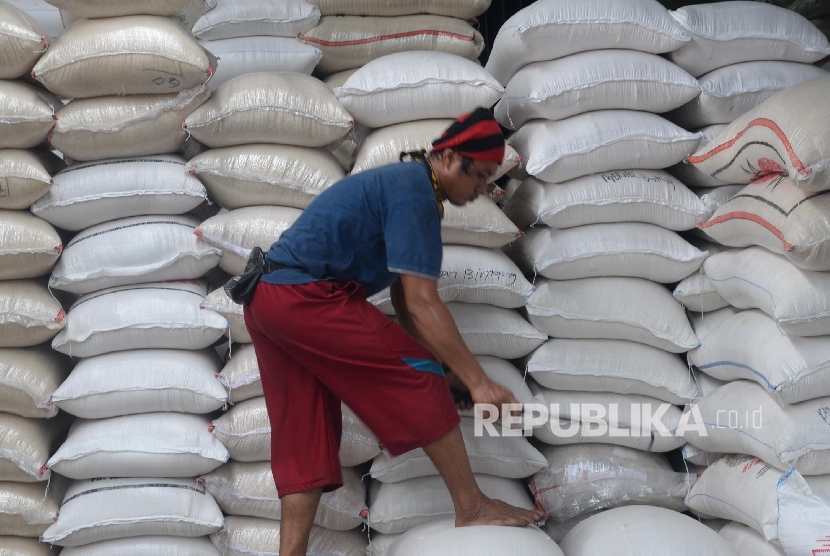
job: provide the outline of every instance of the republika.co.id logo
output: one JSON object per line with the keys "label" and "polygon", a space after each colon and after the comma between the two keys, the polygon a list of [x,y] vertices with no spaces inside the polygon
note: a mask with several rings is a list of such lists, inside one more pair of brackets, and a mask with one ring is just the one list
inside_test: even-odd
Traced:
{"label": "republika.co.id logo", "polygon": [[559,404],[526,403],[522,404],[503,404],[501,413],[493,404],[475,404],[475,436],[499,436],[532,436],[533,428],[546,427],[555,435],[562,438],[579,437],[649,437],[657,435],[682,437],[690,431],[700,436],[708,436],[707,427],[738,429],[760,429],[762,425],[762,409],[743,413],[733,410],[722,410],[717,413],[717,423],[705,423],[697,404],[690,404],[684,409],[675,429],[670,431],[663,419],[673,406],[668,404],[631,403],[623,412],[619,404],[573,403],[568,406],[567,411],[563,411]]}

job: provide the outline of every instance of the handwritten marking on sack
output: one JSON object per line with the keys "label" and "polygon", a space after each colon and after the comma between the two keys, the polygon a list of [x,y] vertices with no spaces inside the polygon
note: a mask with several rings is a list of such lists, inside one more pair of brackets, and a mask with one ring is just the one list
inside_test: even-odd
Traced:
{"label": "handwritten marking on sack", "polygon": [[640,172],[624,171],[618,171],[601,174],[603,181],[607,183],[615,183],[627,179],[638,179],[648,183],[665,183],[675,188],[676,183],[672,178],[657,174],[652,174]]}
{"label": "handwritten marking on sack", "polygon": [[830,407],[822,407],[817,410],[818,414],[827,425],[830,426]]}
{"label": "handwritten marking on sack", "polygon": [[11,197],[11,192],[9,187],[7,178],[0,178],[0,198],[5,197]]}
{"label": "handwritten marking on sack", "polygon": [[141,71],[167,74],[167,77],[163,76],[157,76],[150,81],[155,85],[160,87],[167,85],[167,89],[174,89],[182,85],[181,78],[184,77],[180,74],[175,74],[154,68],[145,68]]}
{"label": "handwritten marking on sack", "polygon": [[465,282],[471,282],[475,283],[496,281],[503,282],[507,285],[514,285],[518,277],[516,273],[508,272],[494,269],[490,270],[478,269],[466,269],[460,272],[458,271],[441,271],[439,275],[439,280],[443,279],[450,280],[461,280]]}

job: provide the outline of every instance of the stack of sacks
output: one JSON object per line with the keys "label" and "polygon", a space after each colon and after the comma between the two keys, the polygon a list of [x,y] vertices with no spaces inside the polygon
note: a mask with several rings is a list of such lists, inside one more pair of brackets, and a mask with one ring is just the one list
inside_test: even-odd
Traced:
{"label": "stack of sacks", "polygon": [[798,13],[767,3],[743,1],[730,1],[710,4],[687,6],[671,12],[671,16],[692,36],[692,41],[668,55],[672,61],[699,79],[702,93],[690,102],[666,115],[670,120],[687,129],[695,129],[715,124],[727,124],[760,104],[776,92],[796,84],[826,75],[825,71],[811,64],[830,55],[830,42],[812,23]]}
{"label": "stack of sacks", "polygon": [[49,36],[32,18],[14,6],[0,1],[0,163],[0,546],[18,555],[29,556],[58,553],[39,543],[38,538],[57,517],[60,503],[68,483],[45,467],[57,441],[67,432],[71,419],[49,402],[49,396],[66,377],[71,366],[71,360],[50,351],[48,343],[65,325],[64,311],[48,292],[45,278],[54,266],[62,249],[62,239],[50,224],[30,214],[27,210],[52,184],[51,176],[63,166],[63,161],[41,146],[54,123],[54,112],[61,102],[48,92],[16,80],[29,73],[50,42]]}
{"label": "stack of sacks", "polygon": [[217,0],[216,7],[206,12],[193,26],[193,33],[203,47],[221,60],[220,68],[212,78],[211,87],[215,90],[230,79],[246,73],[269,71],[284,71],[311,74],[323,54],[318,48],[299,42],[296,37],[316,25],[320,17],[320,9],[305,0],[282,0],[278,2],[270,2],[266,0]]}
{"label": "stack of sacks", "polygon": [[37,22],[46,33],[53,38],[57,37],[64,29],[64,25],[59,8],[43,0],[6,0],[7,3],[19,9],[24,12]]}
{"label": "stack of sacks", "polygon": [[544,448],[543,453],[551,467],[538,471],[530,483],[538,505],[550,518],[544,529],[557,542],[561,542],[566,534],[578,523],[600,510],[634,504],[658,506],[683,512],[686,508],[683,501],[696,477],[688,474],[674,472],[665,455],[611,445],[587,444]]}
{"label": "stack of sacks", "polygon": [[[484,46],[482,37],[467,21],[483,13],[490,4],[490,0],[422,0],[397,4],[376,0],[313,0],[323,14],[319,25],[300,36],[301,42],[321,48],[323,55],[318,71],[332,89],[342,87],[355,72],[370,62],[394,53],[419,52],[417,56],[394,60],[387,66],[376,66],[359,82],[351,82],[360,89],[351,93],[361,96],[374,93],[382,97],[388,96],[389,89],[400,87],[415,87],[422,90],[427,84],[424,79],[434,78],[437,87],[446,87],[447,77],[451,82],[453,72],[458,72],[456,57],[467,59],[475,66]],[[453,118],[465,110],[449,109],[386,122],[364,120],[364,113],[352,112],[358,124],[345,141],[333,150],[347,172],[353,167],[358,148],[372,129],[406,121],[415,121],[431,118]],[[395,72],[390,81],[375,81],[374,72],[381,76],[394,67]],[[490,106],[497,100],[498,96],[481,100],[480,104]],[[471,77],[469,68],[464,75],[455,75],[460,81]],[[451,93],[440,99],[441,103],[451,103]],[[448,73],[437,68],[444,63],[449,63]],[[486,81],[476,74],[473,78],[479,85]],[[432,53],[444,53],[453,56],[433,57]],[[344,102],[351,113],[353,108]],[[369,106],[370,113],[377,107]]]}
{"label": "stack of sacks", "polygon": [[[195,234],[223,249],[219,267],[230,275],[242,274],[251,247],[269,248],[318,194],[345,176],[336,158],[323,148],[347,135],[354,122],[328,87],[312,76],[294,72],[262,72],[242,74],[221,85],[211,100],[185,120],[185,127],[197,140],[213,148],[193,158],[187,165],[188,172],[203,180],[211,197],[225,210],[201,223]],[[271,550],[279,544],[280,503],[270,467],[271,448],[270,429],[256,357],[240,306],[233,303],[221,287],[212,292],[201,305],[206,312],[218,311],[229,319],[228,338],[246,345],[234,349],[220,377],[234,406],[210,425],[211,434],[227,446],[231,461],[199,479],[216,498],[227,518],[224,530],[211,538],[222,554],[242,554]],[[379,453],[378,440],[344,407],[343,463],[345,487],[323,497],[312,538],[312,546],[325,546],[338,553],[348,555],[365,551],[366,539],[354,530],[362,524],[361,512],[365,510],[365,488],[355,467]]]}
{"label": "stack of sacks", "polygon": [[420,0],[412,2],[392,3],[382,0],[308,0],[319,7],[322,16],[316,26],[298,35],[299,41],[322,49],[322,57],[318,69],[322,75],[327,76],[361,67],[371,61],[389,54],[408,51],[429,51],[450,53],[475,61],[484,49],[484,42],[480,33],[470,24],[470,20],[483,13],[489,6],[490,0]]}
{"label": "stack of sacks", "polygon": [[[215,0],[143,0],[141,7],[131,3],[109,2],[103,2],[99,0],[47,0],[49,4],[59,9],[59,17],[65,29],[77,20],[83,18],[108,18],[139,14],[169,17],[179,22],[190,32],[196,23],[207,10],[213,9],[216,5]],[[22,2],[40,4],[40,0],[13,0],[17,2]]]}
{"label": "stack of sacks", "polygon": [[[687,504],[694,512],[735,520],[721,531],[721,536],[730,541],[741,554],[760,554],[797,556],[819,554],[826,546],[828,528],[830,524],[830,475],[816,476],[804,476],[795,469],[783,470],[777,465],[771,465],[753,455],[728,455],[720,459],[705,471],[686,499]],[[758,550],[750,552],[753,547]]]}
{"label": "stack of sacks", "polygon": [[[708,468],[687,498],[687,505],[697,513],[739,521],[755,530],[730,532],[738,543],[776,542],[787,555],[810,555],[825,548],[830,521],[830,446],[828,442],[830,395],[830,299],[830,263],[825,246],[829,225],[824,198],[829,186],[827,171],[830,147],[818,129],[826,127],[828,76],[787,88],[736,120],[689,160],[699,171],[749,185],[720,207],[701,228],[712,240],[736,248],[713,255],[703,266],[719,297],[732,306],[713,313],[701,337],[701,346],[689,353],[689,362],[709,375],[728,382],[696,404],[706,424],[706,435],[693,433],[686,437],[698,450],[731,454]],[[783,553],[773,545],[770,554]]]}
{"label": "stack of sacks", "polygon": [[[253,345],[249,344],[235,351],[219,376],[235,405],[211,424],[212,433],[228,447],[231,459],[228,463],[201,477],[199,481],[215,497],[226,517],[225,529],[211,538],[223,554],[249,554],[254,551],[271,553],[279,543],[279,523],[281,508],[270,465],[271,451],[271,432]],[[378,440],[360,420],[344,404],[340,458],[343,469],[344,487],[323,495],[315,517],[310,546],[328,550],[327,554],[347,556],[361,556],[366,547],[365,537],[355,530],[362,524],[365,511],[365,485],[361,480],[361,472],[354,467],[370,460],[380,452]]]}
{"label": "stack of sacks", "polygon": [[[221,252],[192,235],[199,221],[182,215],[204,202],[205,187],[184,171],[185,160],[172,154],[183,146],[187,135],[180,127],[184,116],[210,95],[205,85],[216,63],[177,21],[163,16],[175,12],[175,3],[131,5],[157,15],[96,12],[89,2],[73,2],[77,15],[120,15],[116,17],[79,20],[66,30],[34,67],[32,75],[59,97],[77,97],[60,110],[49,138],[56,149],[78,162],[55,175],[53,186],[32,205],[33,218],[41,217],[71,236],[49,280],[50,287],[80,298],[72,305],[51,345],[59,352],[82,358],[70,376],[53,388],[50,404],[78,417],[67,438],[43,467],[75,480],[66,493],[59,518],[43,534],[43,541],[62,546],[84,546],[85,554],[105,554],[111,549],[93,544],[108,539],[142,536],[171,536],[175,546],[203,546],[207,535],[221,528],[222,515],[214,500],[193,478],[227,460],[227,450],[209,434],[205,414],[222,407],[228,397],[215,375],[220,368],[217,355],[209,348],[228,327],[225,318],[198,308],[207,291],[202,283],[180,281],[197,279],[217,265]],[[102,488],[96,477],[118,477]],[[143,554],[160,553],[150,543]]]}

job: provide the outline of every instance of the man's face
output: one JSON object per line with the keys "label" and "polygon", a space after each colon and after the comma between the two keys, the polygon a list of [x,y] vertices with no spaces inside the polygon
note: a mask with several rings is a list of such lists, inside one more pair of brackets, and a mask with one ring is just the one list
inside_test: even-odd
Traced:
{"label": "man's face", "polygon": [[441,166],[444,171],[438,175],[444,197],[452,204],[456,206],[462,206],[469,202],[474,201],[479,195],[488,193],[488,180],[497,172],[498,164],[492,162],[474,159],[465,172],[462,166],[462,157],[453,151],[445,151]]}

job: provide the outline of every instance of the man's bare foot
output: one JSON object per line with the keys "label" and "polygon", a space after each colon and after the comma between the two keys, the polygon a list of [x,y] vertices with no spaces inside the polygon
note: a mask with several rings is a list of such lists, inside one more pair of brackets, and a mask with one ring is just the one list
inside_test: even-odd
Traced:
{"label": "man's bare foot", "polygon": [[477,506],[461,514],[456,514],[456,527],[483,525],[492,525],[520,527],[543,520],[545,514],[538,510],[527,510],[512,506],[502,501],[487,498],[483,498],[482,502]]}

